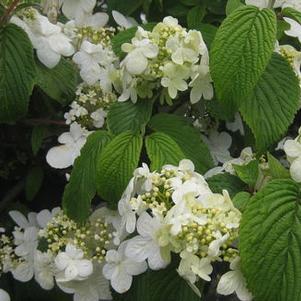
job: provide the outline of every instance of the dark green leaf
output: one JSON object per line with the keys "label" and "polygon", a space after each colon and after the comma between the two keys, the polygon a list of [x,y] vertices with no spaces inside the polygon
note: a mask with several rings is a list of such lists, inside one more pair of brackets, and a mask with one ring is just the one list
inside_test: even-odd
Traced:
{"label": "dark green leaf", "polygon": [[35,65],[33,55],[33,49],[30,41],[26,33],[19,27],[13,24],[9,24],[1,28],[0,29],[0,110],[0,122],[12,122],[25,116],[28,109],[29,97],[32,91],[36,74]]}
{"label": "dark green leaf", "polygon": [[289,178],[290,176],[290,174],[288,170],[273,156],[269,153],[268,154],[268,159],[269,169],[271,176],[275,179],[285,178]]}
{"label": "dark green leaf", "polygon": [[251,198],[251,194],[243,191],[236,194],[232,200],[233,203],[236,208],[242,212],[244,211],[248,203]]}
{"label": "dark green leaf", "polygon": [[71,218],[78,222],[84,222],[89,215],[91,202],[96,193],[96,162],[104,148],[111,139],[109,134],[105,131],[96,131],[89,136],[86,143],[82,149],[80,156],[75,161],[71,175],[70,180],[65,189],[63,197],[63,207],[66,214]]}
{"label": "dark green leaf", "polygon": [[294,117],[299,108],[300,92],[299,81],[288,61],[279,54],[274,53],[270,62],[258,82],[253,93],[241,104],[240,111],[244,119],[252,131],[256,139],[257,152],[263,153],[267,148],[281,139],[294,119]]}
{"label": "dark green leaf", "polygon": [[130,101],[124,102],[118,102],[112,105],[108,113],[107,120],[107,124],[110,131],[115,135],[119,134],[125,131],[140,132],[140,131],[144,132],[145,127],[151,116],[152,111],[153,101],[147,99],[145,100],[141,100],[134,104]]}
{"label": "dark green leaf", "polygon": [[48,134],[48,128],[44,126],[35,126],[32,131],[31,139],[31,143],[33,154],[36,155],[41,147],[44,139]]}
{"label": "dark green leaf", "polygon": [[43,169],[39,166],[30,169],[27,175],[25,183],[25,192],[26,198],[28,201],[32,201],[35,197],[39,191],[42,185],[44,177],[44,173]]}
{"label": "dark green leaf", "polygon": [[115,137],[105,148],[96,164],[97,164],[97,190],[99,195],[105,200],[109,202],[112,206],[116,205],[132,176],[134,171],[138,164],[142,145],[142,137],[131,133],[132,132],[125,132]]}
{"label": "dark green leaf", "polygon": [[227,16],[230,15],[233,11],[242,6],[243,6],[243,3],[239,0],[228,0],[226,7],[226,12]]}
{"label": "dark green leaf", "polygon": [[199,28],[204,17],[206,13],[206,9],[205,5],[199,5],[190,9],[187,16],[187,20],[188,28],[193,29],[197,29]]}
{"label": "dark green leaf", "polygon": [[178,145],[181,149],[184,154],[186,159],[192,160],[195,165],[197,172],[204,173],[213,166],[212,158],[208,149],[208,148],[202,140],[199,131],[193,127],[191,123],[187,118],[179,116],[164,113],[160,113],[162,114],[155,115],[151,120],[149,125],[151,129],[164,133],[171,137]]}
{"label": "dark green leaf", "polygon": [[224,174],[219,174],[211,177],[207,179],[207,181],[211,190],[215,193],[222,193],[223,190],[227,190],[229,193],[230,197],[233,197],[238,193],[247,189],[247,185],[243,182],[236,176],[232,175],[228,173],[222,173]]}
{"label": "dark green leaf", "polygon": [[178,144],[169,136],[163,133],[157,132],[159,133],[154,133],[146,138],[146,145],[147,153],[150,159],[151,163],[151,170],[157,170],[157,171],[161,169],[163,165],[167,164],[178,165],[181,160],[185,158],[185,156]]}
{"label": "dark green leaf", "polygon": [[37,84],[48,96],[62,104],[67,104],[71,102],[74,98],[78,79],[77,75],[77,71],[73,63],[68,60],[62,57],[58,65],[51,69],[48,68],[39,62],[37,60],[37,69],[38,73]]}
{"label": "dark green leaf", "polygon": [[143,0],[128,0],[124,1],[116,0],[107,0],[106,2],[108,6],[108,11],[116,10],[117,11],[127,16],[129,16],[134,12],[143,4]]}
{"label": "dark green leaf", "polygon": [[245,165],[237,165],[233,164],[233,168],[234,168],[237,175],[240,179],[251,187],[254,187],[256,184],[259,174],[259,162],[256,160],[252,160],[252,161]]}

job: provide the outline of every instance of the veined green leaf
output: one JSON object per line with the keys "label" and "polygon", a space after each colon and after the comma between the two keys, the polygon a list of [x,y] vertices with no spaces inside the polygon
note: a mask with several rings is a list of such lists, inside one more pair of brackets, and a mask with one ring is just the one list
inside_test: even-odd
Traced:
{"label": "veined green leaf", "polygon": [[254,187],[256,184],[259,174],[259,162],[256,160],[252,160],[252,161],[245,165],[237,165],[233,164],[233,167],[236,173],[240,179],[251,187]]}

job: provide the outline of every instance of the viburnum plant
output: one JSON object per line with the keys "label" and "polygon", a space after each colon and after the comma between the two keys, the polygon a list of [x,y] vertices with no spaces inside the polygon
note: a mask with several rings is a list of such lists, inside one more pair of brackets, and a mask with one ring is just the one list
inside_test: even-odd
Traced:
{"label": "viburnum plant", "polygon": [[216,300],[301,301],[301,122],[299,110],[301,106],[301,44],[301,0],[106,0],[1,0],[0,5],[0,155],[1,214],[0,243],[0,301],[66,300],[83,301],[115,300],[130,301],[209,301]]}

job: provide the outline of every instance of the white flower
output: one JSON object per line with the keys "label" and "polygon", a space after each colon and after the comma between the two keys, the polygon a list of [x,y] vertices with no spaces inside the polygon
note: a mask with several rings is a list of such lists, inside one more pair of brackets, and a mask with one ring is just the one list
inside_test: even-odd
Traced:
{"label": "white flower", "polygon": [[235,292],[240,300],[245,301],[249,301],[253,299],[252,295],[248,290],[246,286],[246,281],[241,271],[240,270],[240,258],[238,257],[234,259],[230,265],[230,267],[232,271],[230,271],[223,275],[220,280],[217,287],[217,293],[223,295],[229,295],[234,293]]}
{"label": "white flower", "polygon": [[140,235],[136,236],[128,241],[125,254],[134,261],[141,262],[148,260],[148,264],[151,269],[156,270],[164,268],[168,263],[163,260],[161,256],[160,246],[158,244],[156,235],[161,227],[161,221],[156,217],[151,217],[147,212],[143,212],[138,219],[137,224],[137,230]]}
{"label": "white flower", "polygon": [[56,278],[57,282],[66,282],[74,280],[83,280],[90,276],[93,272],[93,266],[92,262],[84,258],[84,254],[82,250],[74,246],[75,245],[67,244],[65,252],[61,252],[56,256],[55,261],[56,268],[61,272]]}
{"label": "white flower", "polygon": [[279,50],[280,54],[281,54],[288,59],[298,77],[300,78],[301,76],[300,65],[301,67],[301,52],[297,51],[293,46],[289,45],[281,45],[280,47],[279,45]]}
{"label": "white flower", "polygon": [[127,55],[121,64],[125,66],[126,70],[133,75],[138,75],[143,73],[146,69],[148,65],[148,59],[155,58],[158,54],[158,46],[152,43],[149,39],[145,39],[139,40],[136,38],[132,38],[132,44],[126,43],[122,44],[122,50],[127,53]]}
{"label": "white flower", "polygon": [[244,133],[244,128],[243,123],[241,117],[239,113],[236,113],[233,122],[226,122],[226,125],[227,129],[233,132],[239,131],[242,136],[244,136],[245,132]]}
{"label": "white flower", "polygon": [[166,88],[168,89],[168,93],[171,98],[174,99],[178,96],[177,95],[178,91],[184,91],[188,89],[188,85],[186,81],[183,79],[186,79],[188,75],[188,71],[185,67],[180,65],[176,65],[170,62],[163,67],[163,71],[164,75],[162,79],[161,80],[161,85]]}
{"label": "white flower", "polygon": [[60,207],[56,207],[52,209],[52,211],[45,209],[39,212],[36,217],[37,218],[38,226],[42,229],[46,227],[48,222],[57,214],[61,211]]}
{"label": "white flower", "polygon": [[94,8],[96,4],[96,0],[63,0],[62,10],[65,16],[69,18],[70,19],[74,19],[79,20],[83,19],[86,15],[90,15],[93,11]]}
{"label": "white flower", "polygon": [[296,21],[292,19],[286,17],[282,18],[288,23],[290,24],[290,29],[285,31],[285,33],[289,36],[298,38],[298,39],[301,44],[301,25]]}
{"label": "white flower", "polygon": [[209,256],[214,258],[219,256],[220,254],[220,247],[229,239],[229,235],[228,233],[222,236],[222,234],[218,231],[217,231],[213,234],[216,239],[214,240],[209,244],[208,253]]}
{"label": "white flower", "polygon": [[195,255],[192,254],[186,251],[182,251],[180,255],[181,257],[181,261],[179,266],[177,270],[180,276],[187,280],[192,284],[196,282],[197,280],[197,276],[202,279],[206,281],[210,281],[211,279],[209,275],[213,272],[213,268],[208,258],[203,258],[201,259]]}
{"label": "white flower", "polygon": [[21,212],[17,211],[13,211],[15,210],[9,212],[10,217],[14,220],[13,221],[22,229],[25,229],[30,227],[34,227],[38,226],[37,218],[37,214],[33,212],[28,213],[27,219]]}
{"label": "white flower", "polygon": [[17,227],[13,233],[14,237],[14,242],[16,246],[15,251],[16,255],[20,257],[30,256],[33,255],[38,245],[38,229],[35,227],[29,227],[24,230],[25,231],[20,231]]}
{"label": "white flower", "polygon": [[113,10],[112,13],[112,15],[115,21],[119,26],[124,28],[126,29],[130,28],[134,26],[137,26],[138,24],[134,18],[129,17],[125,17],[124,15],[117,11]]}
{"label": "white flower", "polygon": [[82,44],[79,52],[76,53],[73,57],[74,62],[79,65],[80,69],[80,74],[83,80],[90,85],[94,84],[100,80],[102,70],[100,64],[103,65],[110,64],[112,60],[108,58],[107,52],[104,49],[102,45],[98,44],[96,45],[85,40]]}
{"label": "white flower", "polygon": [[25,22],[19,18],[14,16],[10,21],[21,27],[25,30],[29,37],[33,45],[37,52],[37,55],[40,61],[49,68],[55,67],[60,61],[61,55],[66,56],[70,56],[74,53],[74,49],[69,38],[63,34],[60,26],[50,23],[47,17],[40,15],[37,10],[32,9],[34,16],[30,19],[25,19]]}
{"label": "white flower", "polygon": [[291,163],[290,168],[290,173],[292,177],[295,181],[300,183],[301,181],[301,143],[299,143],[298,138],[299,140],[299,136],[294,140],[287,140],[284,145],[284,150],[287,156],[288,161]]}
{"label": "white flower", "polygon": [[223,163],[227,161],[232,159],[229,150],[231,146],[232,142],[232,138],[231,137],[228,133],[224,132],[220,133],[214,130],[213,130],[209,133],[209,137],[203,136],[205,135],[202,136],[204,141],[208,146],[213,159],[217,165],[218,161],[219,162]]}
{"label": "white flower", "polygon": [[19,264],[18,264],[16,268],[15,268],[11,271],[14,278],[15,279],[21,282],[26,282],[30,281],[33,278],[34,274],[34,264],[33,260],[31,260],[27,261],[26,258],[23,258],[23,261]]}
{"label": "white flower", "polygon": [[129,258],[125,255],[125,250],[128,242],[123,242],[119,247],[117,251],[115,250],[109,250],[106,255],[106,259],[107,263],[104,265],[103,272],[105,278],[111,281],[111,284],[114,290],[121,294],[129,290],[131,286],[133,276],[141,274],[147,270],[147,265],[145,261],[139,263]]}
{"label": "white flower", "polygon": [[101,108],[100,108],[92,113],[91,112],[91,117],[93,120],[93,124],[95,128],[102,128],[104,124],[107,113]]}
{"label": "white flower", "polygon": [[73,165],[76,158],[80,155],[80,151],[86,142],[87,136],[91,133],[84,129],[77,123],[73,123],[70,127],[70,132],[66,132],[60,135],[57,141],[63,145],[52,147],[47,153],[46,160],[49,165],[54,168],[63,169]]}
{"label": "white flower", "polygon": [[74,294],[73,301],[91,301],[108,300],[112,300],[112,298],[110,290],[109,281],[105,279],[102,273],[102,265],[94,264],[93,269],[93,274],[85,280],[78,281],[76,280],[68,282],[57,282],[58,286],[66,293],[70,294]]}
{"label": "white flower", "polygon": [[9,301],[11,300],[10,297],[7,292],[2,289],[0,289],[0,300],[3,301]]}
{"label": "white flower", "polygon": [[54,286],[54,258],[53,254],[49,251],[47,253],[43,253],[38,250],[35,255],[34,265],[34,269],[35,279],[43,289],[47,290],[51,290]]}

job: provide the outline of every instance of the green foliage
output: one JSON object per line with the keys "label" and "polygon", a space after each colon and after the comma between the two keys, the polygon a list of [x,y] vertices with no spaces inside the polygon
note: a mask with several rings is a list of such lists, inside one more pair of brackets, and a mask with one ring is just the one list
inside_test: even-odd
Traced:
{"label": "green foliage", "polygon": [[198,29],[206,13],[206,8],[204,4],[202,5],[198,5],[190,9],[187,15],[187,20],[188,28],[194,29]]}
{"label": "green foliage", "polygon": [[77,71],[73,63],[68,60],[62,57],[58,65],[51,69],[48,68],[41,63],[36,60],[37,70],[37,84],[48,96],[57,101],[63,104],[68,104],[73,100],[75,96],[75,92],[78,81]]}
{"label": "green foliage", "polygon": [[35,197],[39,191],[42,185],[44,177],[44,173],[43,169],[39,166],[36,166],[29,170],[29,171],[26,178],[25,185],[25,194],[26,198],[28,201],[32,201]]}
{"label": "green foliage", "polygon": [[244,275],[247,280],[248,286],[257,300],[274,301],[300,301],[301,289],[299,282],[301,275],[301,220],[300,189],[299,185],[291,180],[285,179],[271,181],[256,195],[249,201],[246,209],[243,214],[242,218],[240,234],[240,246],[241,262]]}
{"label": "green foliage", "polygon": [[268,157],[269,171],[271,175],[274,179],[289,178],[290,176],[289,171],[273,156],[269,153],[268,152]]}
{"label": "green foliage", "polygon": [[201,300],[193,291],[186,281],[178,275],[176,270],[177,266],[173,263],[166,268],[162,270],[158,271],[153,271],[149,270],[145,273],[134,278],[132,286],[130,290],[124,294],[120,295],[115,294],[114,299],[116,301],[142,301],[140,300],[149,301],[197,301]]}
{"label": "green foliage", "polygon": [[237,9],[227,17],[218,30],[213,44],[211,50],[210,64],[212,76],[219,100],[225,102],[228,106],[228,111],[234,111],[244,99],[251,94],[255,86],[265,69],[273,52],[276,39],[276,18],[275,14],[272,10],[268,9],[259,10],[253,6],[244,6]]}
{"label": "green foliage", "polygon": [[48,134],[48,128],[44,126],[35,126],[32,131],[31,137],[31,141],[32,151],[34,155],[38,155],[37,154],[42,145],[44,139]]}
{"label": "green foliage", "polygon": [[146,142],[145,140],[146,145],[147,153],[151,161],[151,170],[160,170],[161,167],[166,164],[178,165],[181,160],[185,158],[185,156],[178,144],[169,136],[163,133],[158,132],[146,137]]}
{"label": "green foliage", "polygon": [[242,192],[237,193],[232,200],[234,206],[242,212],[244,211],[247,205],[251,198],[251,194],[247,192],[242,191]]}
{"label": "green foliage", "polygon": [[71,218],[78,222],[84,222],[89,215],[91,202],[96,193],[96,162],[100,156],[102,151],[106,145],[111,139],[110,135],[105,131],[96,131],[89,136],[86,143],[81,151],[81,155],[75,161],[71,175],[70,180],[65,189],[63,197],[63,207],[66,214]]}
{"label": "green foliage", "polygon": [[284,16],[288,17],[292,19],[293,19],[301,24],[301,12],[298,11],[293,8],[289,7],[287,7],[282,10],[283,17]]}
{"label": "green foliage", "polygon": [[242,6],[243,6],[242,2],[239,0],[228,0],[226,7],[226,12],[227,16],[231,14],[233,11]]}
{"label": "green foliage", "polygon": [[186,159],[192,160],[195,165],[197,172],[204,173],[213,166],[212,159],[208,148],[201,139],[199,131],[195,128],[192,125],[187,118],[170,114],[162,113],[154,116],[151,120],[149,124],[150,128],[156,131],[164,133],[171,137],[178,145],[181,149],[184,154]]}
{"label": "green foliage", "polygon": [[257,151],[260,153],[264,151],[283,136],[294,119],[296,113],[299,108],[300,92],[299,81],[288,62],[280,55],[275,53],[258,82],[252,94],[241,104],[240,111],[244,119],[254,134],[256,141]]}
{"label": "green foliage", "polygon": [[116,0],[107,0],[106,2],[108,6],[108,11],[116,10],[121,13],[128,16],[132,14],[134,12],[142,5],[144,1],[142,0],[128,0],[124,1]]}
{"label": "green foliage", "polygon": [[259,174],[259,162],[256,160],[252,160],[252,161],[245,165],[237,165],[233,164],[233,168],[234,168],[236,173],[240,179],[251,187],[254,187],[256,184]]}
{"label": "green foliage", "polygon": [[238,193],[247,189],[247,185],[236,176],[232,175],[228,173],[223,173],[211,177],[207,179],[207,181],[212,192],[217,193],[222,193],[223,190],[227,190],[231,198],[232,197],[233,197]]}
{"label": "green foliage", "polygon": [[124,102],[118,102],[112,105],[108,113],[107,120],[107,124],[110,131],[115,135],[116,135],[128,130],[134,132],[140,132],[140,131],[144,132],[145,127],[151,116],[153,104],[153,101],[147,99],[145,100],[141,100],[134,104],[130,101]]}
{"label": "green foliage", "polygon": [[104,149],[96,163],[96,169],[97,173],[96,177],[98,194],[112,206],[116,205],[133,174],[133,172],[137,166],[139,161],[142,144],[142,136],[134,134],[130,132],[124,132],[113,139]]}
{"label": "green foliage", "polygon": [[33,88],[36,72],[33,54],[33,49],[26,33],[17,26],[13,24],[8,25],[0,28],[0,97],[0,122],[12,122],[25,116],[28,108],[29,98]]}

